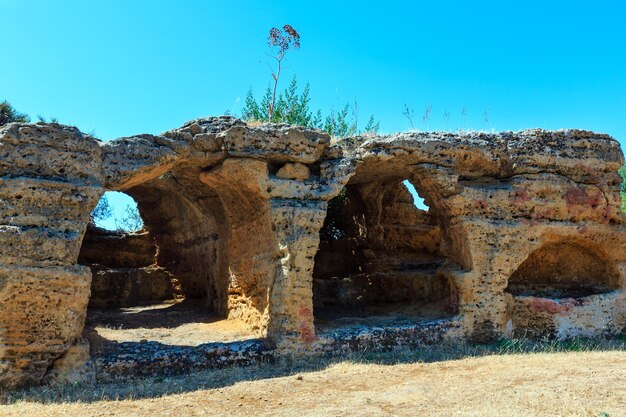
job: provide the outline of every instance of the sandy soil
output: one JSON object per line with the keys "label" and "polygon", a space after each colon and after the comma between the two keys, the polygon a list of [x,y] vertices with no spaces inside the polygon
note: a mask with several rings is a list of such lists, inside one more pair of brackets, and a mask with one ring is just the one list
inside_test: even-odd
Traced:
{"label": "sandy soil", "polygon": [[[225,415],[288,416],[390,416],[394,415],[535,416],[626,416],[626,351],[598,352],[543,353],[476,357],[427,363],[409,363],[390,365],[346,361],[330,364],[312,372],[271,368],[241,368],[190,375],[184,378],[161,381],[145,381],[137,384],[69,390],[51,397],[43,391],[36,391],[9,405],[0,406],[0,416],[204,416]],[[121,400],[97,400],[116,394]],[[93,391],[102,389],[101,395]]]}
{"label": "sandy soil", "polygon": [[209,312],[200,301],[191,300],[180,302],[168,302],[138,307],[115,309],[94,309],[89,311],[86,329],[94,353],[114,348],[116,342],[125,342],[156,341],[166,345],[191,346],[196,346],[203,343],[240,341],[255,338],[254,334],[234,320],[227,320]]}

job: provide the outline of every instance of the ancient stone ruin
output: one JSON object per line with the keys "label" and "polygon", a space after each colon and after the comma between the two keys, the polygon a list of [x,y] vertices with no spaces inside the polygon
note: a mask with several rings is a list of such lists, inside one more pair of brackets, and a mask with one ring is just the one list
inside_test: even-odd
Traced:
{"label": "ancient stone ruin", "polygon": [[[550,337],[595,336],[622,332],[626,326],[626,218],[621,211],[619,168],[624,161],[618,142],[608,136],[579,130],[555,131],[532,130],[496,134],[404,133],[380,137],[357,137],[333,141],[323,132],[285,125],[250,126],[232,117],[200,118],[159,136],[139,135],[103,143],[71,127],[54,124],[10,124],[0,128],[0,386],[21,386],[90,373],[100,379],[183,371],[290,355],[414,346],[456,339],[487,341],[505,337]],[[103,231],[90,223],[90,213],[107,190],[122,191],[136,200],[146,228],[133,233]],[[109,334],[134,331],[142,317],[161,333],[139,340],[115,341]],[[197,318],[214,332],[194,332],[178,325]],[[155,303],[165,303],[171,321],[159,325]],[[417,208],[407,187],[415,187],[429,209]],[[182,339],[162,333],[178,327]]]}

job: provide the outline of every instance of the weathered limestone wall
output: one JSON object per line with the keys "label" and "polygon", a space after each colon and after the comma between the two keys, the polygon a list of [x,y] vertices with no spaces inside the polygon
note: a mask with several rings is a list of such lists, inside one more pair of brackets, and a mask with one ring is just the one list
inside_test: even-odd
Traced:
{"label": "weathered limestone wall", "polygon": [[[545,132],[541,130],[496,134],[406,133],[383,137],[352,138],[334,142],[323,132],[284,125],[249,126],[231,117],[197,119],[164,134],[129,137],[101,144],[72,128],[51,124],[24,125],[13,124],[0,128],[0,298],[0,385],[9,386],[39,382],[55,359],[61,357],[81,335],[92,278],[88,268],[76,264],[90,212],[105,189],[123,191],[136,198],[147,229],[159,247],[156,264],[176,276],[185,296],[206,298],[210,308],[245,325],[284,351],[306,351],[320,347],[314,320],[313,270],[328,271],[331,260],[316,259],[329,202],[344,190],[359,197],[369,233],[361,243],[362,266],[384,277],[403,256],[413,256],[417,250],[438,260],[434,276],[446,278],[454,295],[456,317],[427,325],[440,333],[459,328],[466,337],[481,341],[511,335],[548,335],[560,337],[620,332],[626,327],[624,288],[626,279],[626,220],[620,209],[618,170],[624,159],[618,143],[608,136],[582,131]],[[574,270],[577,276],[568,285],[584,291],[561,299],[553,281],[524,271],[542,249],[567,244],[577,246],[607,272]],[[431,209],[429,215],[415,214],[398,184],[405,179],[415,185]],[[535,285],[551,291],[527,294]],[[381,283],[393,290],[392,281],[381,279]],[[424,340],[441,340],[424,334]],[[349,271],[350,265],[336,266]]]}
{"label": "weathered limestone wall", "polygon": [[[239,320],[261,336],[268,336],[275,340],[299,337],[313,333],[310,280],[312,258],[301,261],[311,263],[306,269],[299,264],[300,238],[314,251],[317,247],[317,233],[323,220],[325,201],[340,191],[342,183],[336,186],[319,181],[319,175],[306,183],[303,179],[311,169],[324,171],[318,162],[329,143],[328,134],[284,125],[249,127],[232,117],[196,120],[160,136],[145,135],[113,141],[103,146],[103,166],[108,188],[126,192],[135,198],[147,228],[155,237],[160,250],[170,255],[159,255],[159,264],[170,270],[178,277],[185,293],[185,282],[205,283],[208,287],[206,294],[214,309],[231,319]],[[309,199],[315,200],[320,226],[304,224],[306,235],[289,235],[299,226],[291,223],[281,224],[291,215],[286,211],[295,211],[297,221],[308,222],[307,216],[301,216],[299,211]],[[290,277],[283,285],[282,271],[287,271]],[[296,261],[298,265],[282,265],[284,256],[290,263]],[[344,174],[332,173],[342,181]],[[181,211],[181,200],[188,207]],[[300,311],[309,311],[302,319]],[[307,290],[294,290],[301,286]]]}
{"label": "weathered limestone wall", "polygon": [[155,263],[157,254],[157,247],[150,233],[144,230],[135,232],[122,232],[106,230],[98,227],[91,223],[88,226],[81,245],[79,257],[79,263],[83,265],[95,264],[105,266],[123,268],[130,268],[148,266]]}
{"label": "weathered limestone wall", "polygon": [[100,149],[97,141],[82,134],[76,129],[58,125],[25,125],[11,124],[0,128],[0,385],[37,384],[41,382],[53,360],[63,355],[81,336],[90,290],[91,274],[88,268],[76,263],[82,239],[90,214],[104,190],[101,184],[100,169]]}
{"label": "weathered limestone wall", "polygon": [[607,329],[602,320],[586,325],[586,333],[615,332],[624,327],[623,315],[614,312],[623,310],[624,264],[624,215],[620,212],[619,177],[617,172],[624,160],[618,143],[609,137],[581,131],[548,132],[537,130],[495,135],[400,134],[385,138],[375,138],[362,143],[346,140],[338,144],[343,155],[357,161],[359,168],[350,183],[364,183],[394,178],[407,178],[412,180],[439,218],[443,237],[441,251],[451,262],[441,271],[452,276],[458,291],[460,313],[468,335],[480,341],[511,333],[519,323],[506,292],[509,277],[532,252],[546,243],[582,241],[620,272],[619,287],[611,308],[600,316],[612,315],[611,327]]}

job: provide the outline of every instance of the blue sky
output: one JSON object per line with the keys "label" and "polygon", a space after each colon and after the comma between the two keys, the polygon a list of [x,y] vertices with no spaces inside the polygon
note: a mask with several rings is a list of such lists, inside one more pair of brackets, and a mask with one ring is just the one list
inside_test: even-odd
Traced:
{"label": "blue sky", "polygon": [[[157,133],[176,127],[195,117],[241,111],[241,102],[250,86],[260,95],[270,80],[266,39],[269,28],[289,23],[300,32],[302,47],[287,57],[283,86],[294,73],[303,82],[310,81],[313,107],[327,110],[357,100],[361,121],[374,113],[385,133],[411,128],[402,113],[404,103],[415,110],[416,128],[425,129],[420,119],[427,104],[433,106],[428,129],[461,128],[497,130],[517,130],[530,127],[557,128],[581,128],[609,133],[626,144],[626,6],[622,1],[424,2],[305,2],[285,1],[257,2],[77,0],[57,1],[0,0],[2,52],[0,71],[0,96],[33,117],[38,114],[74,125],[105,140],[138,133]],[[443,112],[450,112],[449,126],[444,123]],[[465,123],[461,115],[461,107],[468,109]],[[483,112],[489,110],[489,120],[485,127]]]}

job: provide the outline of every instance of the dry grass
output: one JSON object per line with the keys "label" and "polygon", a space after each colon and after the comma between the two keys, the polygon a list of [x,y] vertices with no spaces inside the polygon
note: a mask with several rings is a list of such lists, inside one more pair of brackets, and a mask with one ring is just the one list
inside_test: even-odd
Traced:
{"label": "dry grass", "polygon": [[333,415],[471,415],[527,416],[534,415],[626,416],[626,355],[624,338],[618,340],[595,342],[579,340],[563,343],[533,343],[507,342],[490,346],[456,345],[382,354],[366,353],[343,359],[323,359],[203,372],[177,378],[162,378],[96,386],[60,386],[35,389],[3,396],[5,405],[0,406],[0,416],[146,416],[281,415]]}

